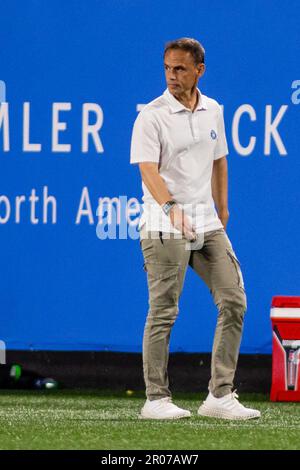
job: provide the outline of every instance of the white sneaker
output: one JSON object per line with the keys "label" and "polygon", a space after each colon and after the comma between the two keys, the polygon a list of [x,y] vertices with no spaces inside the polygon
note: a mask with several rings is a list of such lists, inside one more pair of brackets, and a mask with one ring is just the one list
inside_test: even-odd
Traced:
{"label": "white sneaker", "polygon": [[199,408],[198,411],[198,415],[217,418],[235,420],[246,420],[255,418],[259,418],[261,415],[260,411],[244,407],[241,403],[237,400],[238,396],[235,392],[233,392],[221,398],[216,398],[210,392],[207,398]]}
{"label": "white sneaker", "polygon": [[170,397],[164,397],[164,398],[156,400],[151,401],[147,399],[145,404],[141,411],[139,418],[146,419],[175,419],[186,418],[191,416],[191,412],[187,410],[182,409],[173,404]]}

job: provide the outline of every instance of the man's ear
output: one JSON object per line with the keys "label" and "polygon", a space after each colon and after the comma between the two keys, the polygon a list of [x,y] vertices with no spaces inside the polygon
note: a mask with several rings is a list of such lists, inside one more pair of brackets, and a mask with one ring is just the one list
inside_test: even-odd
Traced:
{"label": "man's ear", "polygon": [[200,63],[202,64],[198,64],[197,68],[198,70],[198,77],[204,76],[203,75],[205,72],[206,68],[204,63]]}

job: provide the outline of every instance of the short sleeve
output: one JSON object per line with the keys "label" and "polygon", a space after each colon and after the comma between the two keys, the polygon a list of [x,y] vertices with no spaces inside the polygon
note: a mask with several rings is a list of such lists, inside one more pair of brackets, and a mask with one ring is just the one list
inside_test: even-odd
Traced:
{"label": "short sleeve", "polygon": [[224,119],[222,109],[219,105],[218,107],[217,128],[217,141],[214,154],[214,160],[216,160],[223,157],[228,154],[228,149],[226,137]]}
{"label": "short sleeve", "polygon": [[159,137],[159,131],[158,126],[153,117],[149,112],[141,111],[137,117],[133,127],[131,142],[130,164],[146,162],[152,162],[159,163],[161,148]]}

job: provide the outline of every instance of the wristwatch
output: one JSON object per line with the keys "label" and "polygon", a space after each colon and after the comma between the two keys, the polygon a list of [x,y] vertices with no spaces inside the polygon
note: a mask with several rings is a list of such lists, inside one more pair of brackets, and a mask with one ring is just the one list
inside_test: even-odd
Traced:
{"label": "wristwatch", "polygon": [[175,204],[176,206],[176,201],[172,200],[168,201],[161,206],[161,207],[163,211],[166,215],[169,215],[171,209]]}

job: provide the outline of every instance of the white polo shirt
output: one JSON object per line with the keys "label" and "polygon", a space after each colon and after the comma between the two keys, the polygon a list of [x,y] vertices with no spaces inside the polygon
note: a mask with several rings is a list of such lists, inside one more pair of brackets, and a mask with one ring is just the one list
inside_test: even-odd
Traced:
{"label": "white polo shirt", "polygon": [[[197,87],[199,95],[197,108],[193,112],[182,104],[166,89],[163,94],[146,105],[138,115],[134,124],[131,143],[131,152],[130,163],[153,162],[158,163],[159,174],[163,178],[172,197],[184,210],[191,220],[197,233],[201,233],[223,227],[216,211],[212,197],[211,182],[213,161],[218,159],[228,154],[222,110],[219,104],[214,100],[202,94]],[[171,223],[168,215],[167,217],[142,181],[143,197],[143,211],[139,225],[139,229],[146,223],[146,230],[162,231],[180,233]]]}

